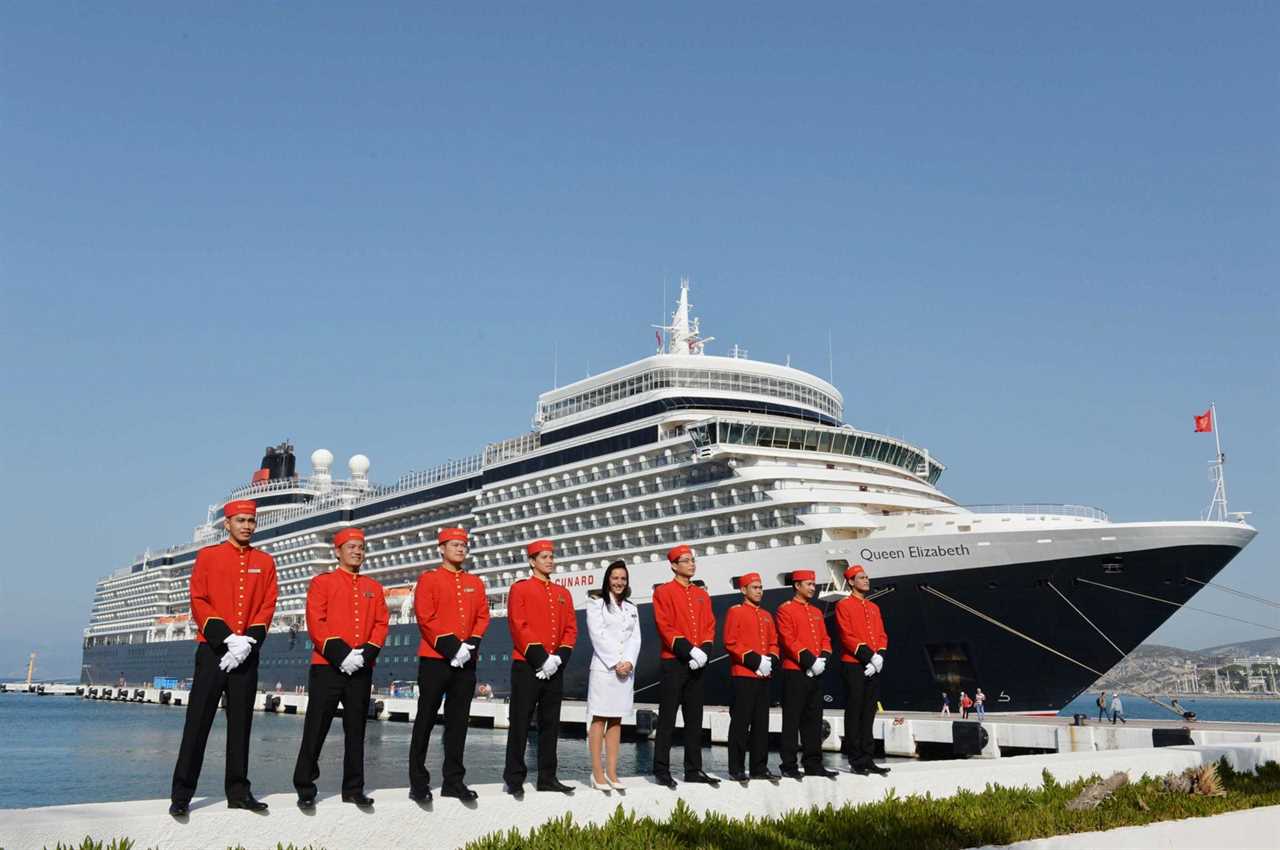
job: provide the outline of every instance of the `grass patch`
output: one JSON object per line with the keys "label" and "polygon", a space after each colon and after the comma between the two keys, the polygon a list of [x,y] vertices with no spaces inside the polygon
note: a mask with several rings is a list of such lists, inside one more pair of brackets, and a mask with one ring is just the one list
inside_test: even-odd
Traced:
{"label": "grass patch", "polygon": [[879,802],[799,811],[776,818],[735,820],[717,813],[698,815],[679,800],[669,818],[660,821],[625,813],[620,806],[605,824],[575,824],[569,815],[535,828],[526,835],[517,830],[496,833],[465,845],[467,850],[711,850],[741,850],[816,850],[834,847],[882,850],[887,847],[908,847],[920,850],[950,850],[1143,824],[1280,804],[1280,764],[1268,763],[1255,774],[1235,774],[1224,759],[1217,766],[1227,794],[1221,797],[1200,797],[1166,791],[1162,777],[1142,779],[1122,787],[1095,809],[1070,812],[1065,806],[1097,777],[1060,786],[1046,770],[1041,788],[1006,788],[989,784],[982,793],[963,791],[942,800],[928,797],[887,798]]}
{"label": "grass patch", "polygon": [[[127,837],[113,839],[109,842],[102,840],[96,840],[87,835],[80,843],[65,844],[60,841],[54,848],[50,848],[46,845],[43,850],[137,850],[135,842]],[[324,850],[313,846],[299,847],[291,843],[287,845],[278,842],[273,850]],[[247,850],[241,844],[234,847],[228,847],[227,850]]]}

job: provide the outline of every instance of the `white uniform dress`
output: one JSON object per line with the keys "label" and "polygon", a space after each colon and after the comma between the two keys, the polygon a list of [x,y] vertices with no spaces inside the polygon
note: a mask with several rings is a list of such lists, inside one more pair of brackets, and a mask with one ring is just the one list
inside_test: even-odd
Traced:
{"label": "white uniform dress", "polygon": [[634,666],[638,660],[641,644],[641,634],[638,611],[635,605],[627,601],[618,609],[601,599],[591,598],[587,604],[587,625],[593,652],[589,670],[587,712],[589,717],[625,717],[633,709],[635,673],[634,669],[626,678],[619,678],[613,669],[619,662],[628,661]]}

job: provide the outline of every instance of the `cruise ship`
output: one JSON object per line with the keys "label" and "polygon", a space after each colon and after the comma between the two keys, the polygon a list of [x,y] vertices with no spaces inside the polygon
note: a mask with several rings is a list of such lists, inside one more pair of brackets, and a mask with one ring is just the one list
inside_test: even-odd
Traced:
{"label": "cruise ship", "polygon": [[[350,458],[346,480],[334,479],[332,452],[313,451],[310,476],[298,474],[291,444],[269,448],[251,481],[212,506],[188,543],[146,553],[97,582],[89,624],[84,631],[82,681],[144,683],[191,676],[195,627],[190,615],[188,579],[198,549],[226,538],[219,519],[224,501],[251,497],[259,507],[255,544],[276,558],[280,599],[261,658],[260,687],[291,690],[305,684],[311,649],[305,622],[305,598],[310,578],[335,566],[331,538],[341,528],[360,525],[367,533],[365,572],[384,585],[392,627],[377,664],[375,687],[416,679],[418,634],[411,597],[417,576],[440,563],[435,534],[444,526],[465,526],[471,534],[470,568],[486,585],[493,620],[481,648],[477,678],[500,699],[510,689],[511,641],[505,618],[508,589],[529,573],[524,548],[532,539],[551,538],[558,548],[555,581],[570,589],[579,612],[579,641],[567,670],[566,696],[585,699],[589,647],[583,606],[611,561],[625,560],[645,628],[636,699],[657,702],[658,642],[650,610],[653,587],[672,578],[665,554],[675,543],[691,544],[719,621],[740,598],[733,578],[751,570],[764,576],[767,608],[774,608],[793,594],[787,577],[794,569],[815,569],[833,634],[835,603],[848,592],[841,574],[851,562],[866,565],[890,636],[881,689],[885,709],[937,710],[943,692],[985,690],[991,712],[1055,713],[1138,645],[1229,563],[1257,532],[1241,521],[1113,522],[1097,508],[1061,505],[962,506],[938,488],[945,466],[924,447],[845,423],[842,394],[830,383],[799,369],[749,359],[736,348],[728,357],[708,354],[683,281],[677,306],[653,355],[540,395],[531,431],[485,447],[481,453],[375,486],[363,454]],[[728,662],[720,649],[709,666],[709,703],[729,702]],[[842,705],[843,687],[834,664],[824,678],[828,705]]]}

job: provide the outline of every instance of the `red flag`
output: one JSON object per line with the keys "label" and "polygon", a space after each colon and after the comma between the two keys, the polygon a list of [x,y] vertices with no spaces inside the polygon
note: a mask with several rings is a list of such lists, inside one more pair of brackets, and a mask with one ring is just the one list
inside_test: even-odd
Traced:
{"label": "red flag", "polygon": [[1195,432],[1213,432],[1212,412],[1212,408],[1199,415],[1195,415]]}

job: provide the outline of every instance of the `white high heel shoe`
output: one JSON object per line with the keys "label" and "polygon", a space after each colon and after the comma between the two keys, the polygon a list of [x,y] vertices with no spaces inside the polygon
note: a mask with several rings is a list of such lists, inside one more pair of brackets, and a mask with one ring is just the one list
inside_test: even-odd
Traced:
{"label": "white high heel shoe", "polygon": [[610,786],[614,789],[620,791],[625,791],[627,786],[619,780],[609,779],[608,781]]}
{"label": "white high heel shoe", "polygon": [[594,776],[589,777],[590,787],[595,790],[598,790],[606,794],[610,793],[613,787],[607,781],[603,784],[598,784],[594,778]]}

